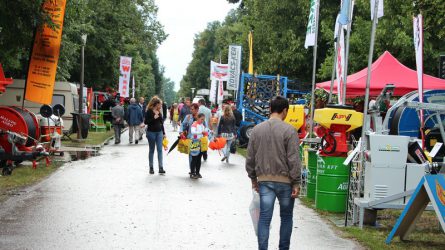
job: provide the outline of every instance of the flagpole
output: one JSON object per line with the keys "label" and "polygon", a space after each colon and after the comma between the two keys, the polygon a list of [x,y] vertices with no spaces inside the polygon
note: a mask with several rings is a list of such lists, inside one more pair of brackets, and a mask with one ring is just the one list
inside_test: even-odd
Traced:
{"label": "flagpole", "polygon": [[316,9],[316,13],[315,18],[316,16],[315,29],[315,42],[313,48],[313,62],[312,83],[311,102],[310,104],[311,108],[310,115],[311,113],[310,122],[309,138],[312,138],[313,133],[313,129],[314,109],[314,105],[315,85],[316,70],[317,48],[318,33],[319,13],[319,6],[320,4],[318,0],[316,0],[316,5],[317,3]]}
{"label": "flagpole", "polygon": [[[348,63],[349,55],[350,33],[351,31],[352,19],[351,15],[353,0],[349,1],[348,12],[348,16],[350,19],[348,24],[347,25],[347,33],[345,49],[346,50],[344,70],[343,74],[344,74],[343,80],[342,93],[342,102],[344,106],[346,103],[346,89],[347,81]],[[341,25],[340,28],[343,28]]]}
{"label": "flagpole", "polygon": [[[331,103],[332,101],[332,96],[334,84],[336,72],[338,51],[338,40],[340,36],[340,27],[337,32],[336,36],[334,39],[334,51],[333,68],[331,78],[330,92],[329,93],[328,103]],[[338,19],[337,17],[336,21],[336,25],[337,25]],[[335,33],[335,30],[334,31]]]}
{"label": "flagpole", "polygon": [[371,70],[373,58],[374,45],[375,41],[375,36],[377,25],[379,0],[375,0],[374,7],[373,19],[371,33],[370,49],[369,50],[368,61],[367,76],[365,94],[364,106],[363,117],[363,121],[361,137],[361,145],[360,150],[362,153],[362,161],[364,161],[364,153],[366,149],[365,134],[367,127],[367,120],[368,110],[369,96],[371,76]]}

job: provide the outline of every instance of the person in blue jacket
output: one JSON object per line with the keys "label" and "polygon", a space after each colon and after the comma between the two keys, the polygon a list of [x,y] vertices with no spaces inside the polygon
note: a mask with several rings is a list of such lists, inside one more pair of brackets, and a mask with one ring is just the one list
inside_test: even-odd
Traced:
{"label": "person in blue jacket", "polygon": [[130,104],[128,108],[128,122],[127,120],[129,127],[129,143],[132,144],[133,142],[133,136],[135,133],[135,144],[138,144],[142,129],[144,127],[142,111],[140,107],[136,102],[136,98],[131,98],[130,100]]}

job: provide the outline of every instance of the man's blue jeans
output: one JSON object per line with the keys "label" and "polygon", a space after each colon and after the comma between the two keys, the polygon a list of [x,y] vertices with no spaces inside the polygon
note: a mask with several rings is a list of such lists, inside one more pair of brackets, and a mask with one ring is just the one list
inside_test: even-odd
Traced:
{"label": "man's blue jeans", "polygon": [[155,148],[156,146],[158,157],[158,163],[159,168],[163,168],[163,151],[162,153],[163,147],[162,143],[163,141],[163,133],[162,131],[158,132],[155,132],[147,131],[146,135],[149,145],[149,164],[150,168],[153,168],[153,159]]}
{"label": "man's blue jeans", "polygon": [[295,199],[291,197],[292,187],[290,184],[275,182],[259,182],[260,206],[260,214],[258,228],[258,240],[259,250],[264,250],[268,249],[269,230],[274,208],[275,200],[277,197],[280,205],[280,216],[281,218],[279,250],[285,250],[289,249],[293,223],[293,208]]}

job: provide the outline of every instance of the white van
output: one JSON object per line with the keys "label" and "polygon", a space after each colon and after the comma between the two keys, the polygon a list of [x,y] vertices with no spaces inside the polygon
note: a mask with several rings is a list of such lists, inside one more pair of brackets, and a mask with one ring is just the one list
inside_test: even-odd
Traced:
{"label": "white van", "polygon": [[[70,114],[73,113],[78,112],[79,98],[76,85],[72,83],[66,82],[55,82],[54,90],[53,95],[51,107],[57,104],[62,104],[65,108],[65,113],[62,117],[64,125],[63,131],[68,131],[71,127],[73,120],[73,116]],[[6,86],[6,90],[0,97],[0,106],[14,106],[21,107],[22,105],[24,93],[25,80],[21,79],[14,79],[13,83]],[[24,107],[37,115],[40,111],[41,104],[25,100]]]}

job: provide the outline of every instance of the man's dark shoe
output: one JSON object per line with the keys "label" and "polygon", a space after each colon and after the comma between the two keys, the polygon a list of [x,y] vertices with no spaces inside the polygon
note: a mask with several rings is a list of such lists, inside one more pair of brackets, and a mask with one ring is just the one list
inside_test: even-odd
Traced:
{"label": "man's dark shoe", "polygon": [[138,144],[138,140],[137,141],[136,139],[135,144]]}
{"label": "man's dark shoe", "polygon": [[149,173],[152,174],[154,174],[154,169],[152,168],[151,167]]}
{"label": "man's dark shoe", "polygon": [[130,141],[129,144],[132,144],[134,142]]}
{"label": "man's dark shoe", "polygon": [[197,175],[196,173],[197,178],[202,178],[202,176],[199,172]]}
{"label": "man's dark shoe", "polygon": [[165,174],[166,173],[164,169],[162,168],[159,169],[159,174]]}

